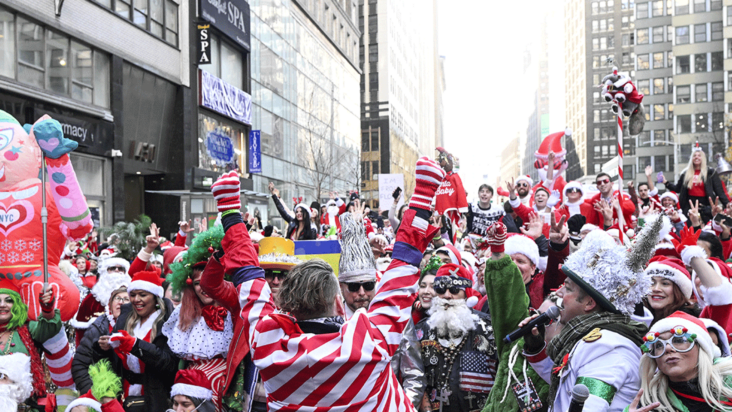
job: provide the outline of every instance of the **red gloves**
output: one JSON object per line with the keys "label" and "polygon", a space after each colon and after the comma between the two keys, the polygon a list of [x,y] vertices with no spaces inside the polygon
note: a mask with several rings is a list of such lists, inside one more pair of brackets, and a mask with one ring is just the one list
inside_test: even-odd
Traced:
{"label": "red gloves", "polygon": [[499,221],[493,224],[488,228],[486,232],[487,242],[490,245],[492,253],[503,253],[505,249],[504,245],[507,238],[507,230],[506,225]]}
{"label": "red gloves", "polygon": [[230,210],[241,209],[240,194],[240,182],[239,177],[235,170],[231,172],[221,175],[211,187],[211,191],[217,202],[218,212],[224,212]]}
{"label": "red gloves", "polygon": [[676,247],[676,251],[680,254],[685,265],[690,266],[691,264],[691,260],[695,257],[699,257],[703,259],[707,258],[706,251],[696,244],[701,234],[701,230],[695,230],[689,227],[682,229],[680,234],[681,240],[680,244]]}
{"label": "red gloves", "polygon": [[416,208],[430,210],[432,201],[437,190],[446,176],[446,172],[436,162],[425,157],[421,157],[417,162],[415,175],[416,185],[413,196],[411,198],[409,208]]}
{"label": "red gloves", "polygon": [[132,350],[136,342],[137,338],[130,336],[125,330],[121,330],[116,333],[112,334],[110,338],[110,344],[114,349],[115,351],[120,352],[125,354],[129,354]]}
{"label": "red gloves", "polygon": [[41,308],[43,312],[48,313],[54,312],[55,297],[53,293],[52,289],[50,289],[51,293],[51,298],[49,302],[48,303],[44,303],[42,299],[42,298],[44,294],[42,291],[39,295],[39,303]]}

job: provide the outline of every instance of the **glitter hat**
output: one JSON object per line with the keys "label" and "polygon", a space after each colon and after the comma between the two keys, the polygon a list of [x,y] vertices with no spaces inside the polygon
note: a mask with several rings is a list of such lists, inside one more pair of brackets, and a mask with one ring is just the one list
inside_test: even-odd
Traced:
{"label": "glitter hat", "polygon": [[376,281],[376,265],[371,248],[368,242],[365,232],[364,224],[356,220],[350,212],[346,212],[340,216],[341,228],[341,254],[339,262],[339,281],[344,283],[355,282]]}

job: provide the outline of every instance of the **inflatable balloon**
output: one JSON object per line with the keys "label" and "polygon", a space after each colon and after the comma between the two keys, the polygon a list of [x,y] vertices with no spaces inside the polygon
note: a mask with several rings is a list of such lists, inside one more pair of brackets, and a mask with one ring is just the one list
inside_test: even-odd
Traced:
{"label": "inflatable balloon", "polygon": [[[43,243],[41,215],[42,201],[42,190],[46,189],[46,199],[48,214],[47,234],[49,283],[56,297],[55,306],[60,309],[62,321],[71,319],[79,307],[79,292],[73,283],[58,267],[66,239],[79,240],[89,233],[93,227],[88,206],[80,188],[68,154],[77,147],[77,142],[64,138],[60,123],[45,115],[34,124],[23,127],[8,113],[0,110],[0,277],[14,281],[21,291],[22,298],[29,306],[29,319],[36,320],[40,315],[38,297],[43,287]],[[48,179],[45,188],[41,187],[40,171],[41,165],[41,151],[45,153]]]}

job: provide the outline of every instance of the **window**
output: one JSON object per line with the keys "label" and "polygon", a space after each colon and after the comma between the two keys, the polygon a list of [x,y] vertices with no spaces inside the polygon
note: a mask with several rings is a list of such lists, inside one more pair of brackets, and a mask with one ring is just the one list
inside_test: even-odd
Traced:
{"label": "window", "polygon": [[689,26],[679,26],[681,27],[676,27],[676,44],[688,44],[689,42]]}
{"label": "window", "polygon": [[724,129],[724,113],[722,112],[714,112],[716,113],[712,113],[712,131],[723,131]]}
{"label": "window", "polygon": [[690,73],[690,56],[678,56],[676,59],[676,74],[679,74]]}
{"label": "window", "polygon": [[668,76],[667,81],[666,93],[672,93],[673,91],[673,77],[669,77]]}
{"label": "window", "polygon": [[607,41],[605,37],[601,37],[603,38],[600,38],[600,50],[606,50],[607,48]]}
{"label": "window", "polygon": [[706,42],[706,23],[701,23],[703,24],[698,24],[694,25],[694,42],[697,43]]}
{"label": "window", "polygon": [[175,46],[178,46],[178,5],[171,0],[95,0],[96,3],[115,12],[119,16],[130,21],[138,27],[151,33],[155,36]]}
{"label": "window", "polygon": [[648,70],[649,68],[649,55],[647,54],[642,54],[637,56],[637,70]]}
{"label": "window", "polygon": [[676,103],[678,104],[689,103],[691,102],[690,95],[690,86],[686,85],[687,86],[677,86],[676,89]]}
{"label": "window", "polygon": [[677,116],[677,133],[690,133],[691,131],[691,115],[679,115],[681,116]]}
{"label": "window", "polygon": [[694,58],[695,69],[695,73],[704,72],[708,71],[707,70],[707,57],[706,53],[701,53],[703,54],[696,54]]}
{"label": "window", "polygon": [[696,84],[695,87],[695,102],[706,102],[708,101],[707,94],[707,85],[708,84],[705,83],[701,84]]}
{"label": "window", "polygon": [[732,7],[728,7],[727,10],[727,26],[732,25]]}
{"label": "window", "polygon": [[595,141],[599,141],[600,139],[600,129],[598,128],[594,128],[593,135],[594,136],[593,139]]}
{"label": "window", "polygon": [[708,123],[709,117],[707,113],[700,113],[702,114],[697,114],[693,115],[694,117],[695,124],[696,128],[696,132],[699,133],[708,131]]}
{"label": "window", "polygon": [[607,12],[606,1],[600,1],[599,4],[599,13],[605,13]]}
{"label": "window", "polygon": [[723,70],[723,60],[724,60],[723,56],[723,52],[719,51],[721,52],[712,52],[711,55],[711,70],[714,71]]}
{"label": "window", "polygon": [[723,101],[724,99],[724,83],[722,82],[716,82],[711,84],[712,96],[712,101]]}
{"label": "window", "polygon": [[611,18],[607,20],[607,30],[609,31],[613,31],[614,29],[614,20],[615,19]]}
{"label": "window", "polygon": [[664,120],[665,118],[665,106],[662,104],[656,104],[654,105],[653,106],[653,120],[655,121],[660,120]]}
{"label": "window", "polygon": [[629,26],[629,17],[627,16],[623,16],[621,20],[621,27],[624,28],[628,28]]}
{"label": "window", "polygon": [[622,34],[621,40],[623,48],[631,45],[630,40],[630,35],[628,34]]}
{"label": "window", "polygon": [[706,0],[694,0],[694,13],[706,12]]}
{"label": "window", "polygon": [[595,51],[596,51],[600,49],[599,44],[599,39],[597,38],[593,38],[592,41],[592,50]]}
{"label": "window", "polygon": [[664,94],[664,82],[665,84],[664,78],[655,78],[657,79],[653,79],[653,94],[656,95],[660,94]]}
{"label": "window", "polygon": [[[728,39],[727,42],[727,48],[728,56],[732,57],[732,39]],[[732,9],[732,7],[729,8]]]}
{"label": "window", "polygon": [[598,56],[593,56],[593,69],[597,69],[600,68],[600,57]]}
{"label": "window", "polygon": [[[209,32],[211,44],[211,64],[199,66],[202,69],[232,85],[242,90],[244,85],[243,74],[244,61],[240,52],[232,46],[227,43],[219,36]],[[262,47],[261,52],[263,62],[261,70],[261,78],[264,83],[282,94],[282,86],[276,84],[275,75],[272,73],[279,60],[272,51],[265,47]]]}
{"label": "window", "polygon": [[637,32],[637,44],[648,44],[649,42],[649,29],[647,28],[645,29],[638,29]]}
{"label": "window", "polygon": [[674,104],[673,103],[669,103],[668,106],[668,117],[669,119],[673,119]]}
{"label": "window", "polygon": [[[630,53],[622,53],[622,65],[627,65],[632,64]],[[593,84],[598,84],[597,82]]]}
{"label": "window", "polygon": [[614,35],[613,37],[612,35],[607,37],[607,47],[610,49],[614,48]]}
{"label": "window", "polygon": [[653,39],[653,43],[660,43],[664,42],[664,31],[665,31],[663,26],[657,26],[659,27],[654,27],[652,30]]}
{"label": "window", "polygon": [[[597,163],[596,163],[594,164],[593,165],[595,175],[601,171],[601,165]],[[597,147],[594,148],[598,149]]]}
{"label": "window", "polygon": [[607,21],[606,19],[602,19],[601,21],[600,19],[600,31],[607,31]]}
{"label": "window", "polygon": [[377,130],[372,130],[371,133],[371,151],[378,151],[379,149],[379,131]]}
{"label": "window", "polygon": [[667,42],[671,42],[673,40],[674,36],[674,27],[671,25],[667,26],[666,27],[667,36],[666,39]]}
{"label": "window", "polygon": [[652,16],[654,17],[663,16],[664,12],[664,7],[663,0],[652,1]]}
{"label": "window", "polygon": [[638,3],[636,8],[637,16],[636,14],[637,19],[641,19],[648,18],[648,3]]}
{"label": "window", "polygon": [[361,162],[361,180],[364,181],[368,181],[370,176],[369,171],[369,166],[370,162]]}
{"label": "window", "polygon": [[377,161],[373,161],[371,162],[372,166],[372,180],[378,180],[379,168],[379,162]]}
{"label": "window", "polygon": [[593,20],[592,23],[592,32],[595,33],[599,31],[599,21],[597,20]]}
{"label": "window", "polygon": [[675,15],[689,14],[689,0],[676,0],[674,1],[675,5]]}
{"label": "window", "polygon": [[642,80],[638,80],[637,83],[637,88],[639,92],[645,95],[650,95],[650,93],[649,84],[650,80],[646,79]]}
{"label": "window", "polygon": [[14,79],[20,82],[86,103],[109,108],[110,74],[109,56],[64,35],[27,20],[22,17],[6,11],[0,7],[0,57],[0,74]]}
{"label": "window", "polygon": [[722,8],[722,1],[720,0],[711,0],[710,4],[711,8],[712,11],[721,10]]}
{"label": "window", "polygon": [[591,7],[591,14],[594,15],[598,14],[598,3],[596,2],[592,2]]}
{"label": "window", "polygon": [[722,22],[714,22],[712,23],[711,24],[711,41],[720,40],[723,38],[723,26]]}
{"label": "window", "polygon": [[659,52],[657,53],[653,53],[653,68],[656,69],[663,68],[665,59],[664,58],[664,54],[663,52]]}
{"label": "window", "polygon": [[597,123],[600,122],[600,110],[595,109],[594,111],[593,109],[593,122]]}
{"label": "window", "polygon": [[669,51],[667,52],[666,67],[670,68],[673,67],[673,52],[671,51]]}

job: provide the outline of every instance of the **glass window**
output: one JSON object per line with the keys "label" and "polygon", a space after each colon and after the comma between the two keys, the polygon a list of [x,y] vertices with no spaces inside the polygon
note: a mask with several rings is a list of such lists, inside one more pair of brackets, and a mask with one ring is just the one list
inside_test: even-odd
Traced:
{"label": "glass window", "polygon": [[614,20],[613,18],[609,18],[607,21],[607,30],[609,31],[613,31],[614,29]]}
{"label": "glass window", "polygon": [[379,149],[379,131],[377,130],[372,130],[371,133],[371,151],[378,151]]}
{"label": "glass window", "polygon": [[670,68],[673,67],[673,54],[672,50],[667,52],[666,67]]}
{"label": "glass window", "polygon": [[606,1],[600,1],[599,4],[599,13],[605,13],[607,12],[607,8]]}
{"label": "glass window", "polygon": [[649,55],[647,54],[641,54],[637,56],[637,70],[648,70],[649,68]]}
{"label": "glass window", "polygon": [[730,91],[732,91],[732,71],[729,71],[728,74],[728,80],[727,84],[728,84],[727,90]]}
{"label": "glass window", "polygon": [[653,37],[653,43],[659,43],[664,42],[664,31],[665,31],[663,26],[657,26],[659,27],[655,27],[652,29]]}
{"label": "glass window", "polygon": [[624,47],[626,47],[630,45],[630,35],[628,34],[622,34],[621,40],[623,48]]}
{"label": "glass window", "polygon": [[594,123],[600,122],[600,110],[595,109],[594,111],[593,109],[593,122],[596,122]]}
{"label": "glass window", "polygon": [[637,19],[641,19],[648,18],[648,3],[638,3],[636,6],[637,16],[636,14]]}
{"label": "glass window", "polygon": [[598,32],[599,28],[599,21],[597,20],[593,20],[592,23],[592,32],[594,33]]}
{"label": "glass window", "polygon": [[711,24],[711,41],[720,40],[723,38],[723,27],[722,22],[714,22],[712,23]]}
{"label": "glass window", "polygon": [[685,103],[689,103],[691,102],[690,95],[691,94],[690,90],[690,86],[686,85],[687,86],[677,86],[676,89],[676,103],[680,104]]}
{"label": "glass window", "polygon": [[675,15],[689,14],[689,0],[676,0],[674,1],[675,7]]}
{"label": "glass window", "polygon": [[664,4],[663,0],[652,1],[652,16],[655,17],[659,16],[663,16],[664,12]]}
{"label": "glass window", "polygon": [[723,101],[724,99],[724,83],[722,82],[715,82],[711,84],[712,94],[712,101]]}
{"label": "glass window", "polygon": [[170,43],[174,45],[178,45],[178,5],[171,0],[166,0],[165,7],[165,23],[166,31],[165,40]]}
{"label": "glass window", "polygon": [[44,88],[44,81],[45,71],[44,56],[45,56],[43,39],[44,31],[43,27],[19,17],[17,18],[18,36],[18,81],[40,88]]}
{"label": "glass window", "polygon": [[649,29],[647,28],[645,29],[638,29],[637,32],[637,44],[648,44],[649,42]]}
{"label": "glass window", "polygon": [[676,74],[690,73],[690,56],[678,56],[676,59]]}
{"label": "glass window", "polygon": [[674,104],[673,103],[669,103],[668,106],[668,117],[669,119],[673,119]]}
{"label": "glass window", "polygon": [[69,95],[69,69],[70,65],[69,56],[69,38],[48,29],[46,39],[46,58],[48,62],[48,68],[46,71],[46,83],[49,89],[57,93]]}
{"label": "glass window", "polygon": [[691,133],[691,115],[680,115],[678,116],[677,117],[677,133]]}
{"label": "glass window", "polygon": [[714,71],[722,70],[724,69],[723,64],[724,57],[723,56],[723,52],[719,51],[721,52],[712,52],[711,55],[711,70]]}
{"label": "glass window", "polygon": [[[727,42],[727,46],[728,56],[732,56],[732,39],[728,39]],[[732,9],[732,7],[729,8]]]}
{"label": "glass window", "polygon": [[681,27],[676,27],[676,44],[688,44],[689,42],[689,26],[679,26]]}
{"label": "glass window", "polygon": [[727,26],[732,25],[732,7],[727,7]]}
{"label": "glass window", "polygon": [[696,128],[696,132],[699,133],[708,131],[708,123],[709,117],[707,113],[699,113],[694,115],[693,114]]}
{"label": "glass window", "polygon": [[673,77],[668,77],[667,79],[667,83],[666,92],[668,93],[672,93],[673,91]]}
{"label": "glass window", "polygon": [[716,113],[712,113],[712,131],[723,131],[724,129],[724,113],[722,112],[714,112]]}
{"label": "glass window", "polygon": [[664,82],[665,84],[664,78],[655,78],[657,79],[653,79],[653,94],[655,95],[660,94],[664,94]]}
{"label": "glass window", "polygon": [[710,4],[711,8],[712,11],[719,10],[723,9],[722,8],[722,0],[711,0]]}
{"label": "glass window", "polygon": [[134,0],[134,4],[133,19],[134,24],[141,28],[145,30],[147,29],[148,1],[148,0]]}
{"label": "glass window", "polygon": [[694,58],[695,72],[696,73],[702,72],[706,72],[707,70],[707,57],[706,53],[702,53],[700,54],[696,54]]}
{"label": "glass window", "polygon": [[93,86],[94,96],[94,104],[102,107],[109,108],[110,106],[110,65],[109,56],[106,54],[101,52],[95,51],[93,55],[94,57],[94,82]]}
{"label": "glass window", "polygon": [[645,95],[650,95],[649,81],[648,79],[644,79],[642,80],[638,80],[637,83],[637,88],[639,92]]}
{"label": "glass window", "polygon": [[164,17],[164,8],[165,0],[150,0],[150,30],[156,37],[164,38],[164,31],[163,27]]}
{"label": "glass window", "polygon": [[594,15],[598,14],[598,2],[592,2],[591,7],[591,14]]}
{"label": "glass window", "polygon": [[665,59],[664,58],[664,54],[663,52],[659,52],[657,53],[653,53],[653,68],[656,69],[663,68],[664,66]]}
{"label": "glass window", "polygon": [[595,51],[599,50],[599,39],[597,38],[593,38],[592,41],[592,50]]}
{"label": "glass window", "polygon": [[694,13],[706,12],[706,0],[694,0]]}
{"label": "glass window", "polygon": [[701,84],[696,84],[695,87],[695,102],[706,102],[708,101],[707,94],[707,86],[706,82]]}
{"label": "glass window", "polygon": [[16,59],[15,46],[15,28],[14,15],[0,7],[0,75],[12,78],[15,78]]}
{"label": "glass window", "polygon": [[75,41],[71,41],[72,87],[71,96],[75,99],[89,103],[93,103],[93,67],[92,50],[87,46],[81,44]]}
{"label": "glass window", "polygon": [[698,24],[694,25],[694,42],[697,43],[706,42],[706,23],[701,23],[703,24]]}
{"label": "glass window", "polygon": [[[230,46],[225,42],[221,42],[221,79],[234,86],[242,90],[243,90],[243,61],[241,53],[235,48]],[[279,65],[279,69],[281,69],[281,61]]]}
{"label": "glass window", "polygon": [[674,27],[671,25],[667,26],[666,27],[667,34],[666,41],[670,42],[673,40],[674,34]]}
{"label": "glass window", "polygon": [[607,48],[607,42],[605,37],[601,37],[603,38],[600,38],[600,50],[606,50]]}
{"label": "glass window", "polygon": [[660,120],[664,120],[665,118],[665,106],[662,104],[656,104],[654,105],[653,106],[653,120],[655,121]]}

